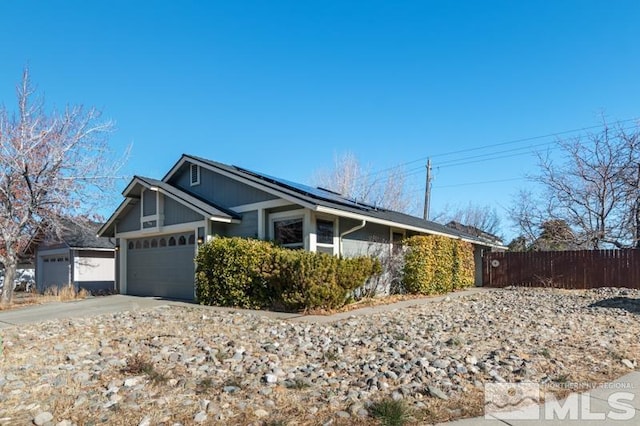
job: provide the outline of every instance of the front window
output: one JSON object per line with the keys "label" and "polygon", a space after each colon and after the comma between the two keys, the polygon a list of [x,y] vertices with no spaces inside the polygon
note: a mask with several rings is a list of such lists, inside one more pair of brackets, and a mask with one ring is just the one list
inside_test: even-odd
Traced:
{"label": "front window", "polygon": [[303,248],[303,222],[302,218],[295,218],[297,219],[278,220],[273,222],[274,230],[274,238],[277,243],[285,247],[294,248]]}
{"label": "front window", "polygon": [[392,250],[393,254],[396,254],[402,251],[403,243],[405,237],[404,233],[398,232],[392,232]]}
{"label": "front window", "polygon": [[333,222],[325,220],[316,220],[317,234],[317,243],[324,244],[333,244],[334,230]]}

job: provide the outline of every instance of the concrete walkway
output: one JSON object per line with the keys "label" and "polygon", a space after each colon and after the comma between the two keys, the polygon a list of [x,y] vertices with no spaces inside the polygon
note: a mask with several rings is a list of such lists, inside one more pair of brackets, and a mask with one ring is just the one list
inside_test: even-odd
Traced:
{"label": "concrete walkway", "polygon": [[497,413],[483,417],[465,419],[439,424],[449,426],[503,426],[507,425],[516,426],[539,425],[551,426],[556,425],[629,425],[640,426],[640,371],[634,371],[612,382],[600,385],[593,384],[593,389],[589,391],[571,394],[562,400],[547,402],[541,405],[532,405],[523,409],[501,414]]}

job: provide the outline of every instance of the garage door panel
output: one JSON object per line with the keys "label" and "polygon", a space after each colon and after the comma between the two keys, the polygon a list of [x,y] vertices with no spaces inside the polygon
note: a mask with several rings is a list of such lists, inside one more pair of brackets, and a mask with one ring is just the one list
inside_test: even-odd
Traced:
{"label": "garage door panel", "polygon": [[194,269],[195,245],[186,245],[184,246],[161,247],[129,250],[127,254],[127,293],[133,295],[162,297],[193,300],[194,296]]}
{"label": "garage door panel", "polygon": [[42,270],[42,286],[44,290],[50,287],[60,287],[69,284],[69,261],[67,256],[48,256],[43,257]]}

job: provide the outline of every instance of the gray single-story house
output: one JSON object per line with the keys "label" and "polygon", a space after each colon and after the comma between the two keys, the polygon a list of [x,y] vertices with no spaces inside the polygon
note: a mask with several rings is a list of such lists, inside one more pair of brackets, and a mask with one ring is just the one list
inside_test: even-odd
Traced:
{"label": "gray single-story house", "polygon": [[36,286],[39,291],[43,291],[50,287],[60,287],[72,283],[78,289],[84,289],[91,292],[104,291],[113,291],[115,287],[116,264],[115,259],[115,239],[104,237],[97,237],[96,234],[102,224],[81,220],[61,220],[59,233],[42,233],[30,243],[34,247],[35,257],[35,276]]}
{"label": "gray single-story house", "polygon": [[504,246],[413,216],[379,208],[348,199],[328,190],[303,185],[238,167],[184,154],[161,180],[138,176],[134,177],[123,192],[125,199],[99,231],[98,236],[117,238],[119,271],[118,283],[120,292],[126,294],[185,299],[194,299],[194,260],[198,244],[218,236],[237,236],[273,240],[284,246],[340,256],[371,254],[373,250],[390,250],[405,237],[422,234],[441,235],[470,242],[475,246],[478,281],[480,286],[482,251]]}

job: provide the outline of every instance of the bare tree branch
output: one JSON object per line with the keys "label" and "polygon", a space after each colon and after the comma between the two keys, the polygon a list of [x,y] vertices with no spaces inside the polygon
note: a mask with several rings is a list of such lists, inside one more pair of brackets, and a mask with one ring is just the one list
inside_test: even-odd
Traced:
{"label": "bare tree branch", "polygon": [[94,216],[101,202],[100,193],[112,186],[123,163],[121,159],[114,162],[107,142],[114,125],[109,121],[100,121],[100,113],[92,108],[86,110],[80,106],[66,107],[62,113],[45,111],[43,99],[35,97],[35,91],[31,85],[29,70],[25,68],[22,80],[17,87],[17,114],[12,114],[4,107],[0,107],[0,259],[5,269],[5,284],[2,291],[1,303],[7,303],[11,300],[13,278],[20,254],[34,233],[41,229],[58,230],[60,221],[68,215]]}
{"label": "bare tree branch", "polygon": [[[621,248],[625,247],[640,246],[640,193],[637,186],[640,181],[640,162],[638,150],[640,130],[629,132],[619,125],[611,127],[604,121],[602,131],[585,137],[558,141],[557,144],[563,155],[561,163],[553,161],[549,155],[538,154],[540,173],[531,180],[542,185],[543,191],[538,199],[526,200],[519,196],[510,212],[511,219],[519,233],[532,243],[537,238],[532,231],[544,230],[543,223],[565,223],[572,231],[575,246],[583,246],[595,249],[610,246]],[[548,210],[542,213],[537,206],[541,204],[541,200],[548,200]]]}
{"label": "bare tree branch", "polygon": [[410,200],[406,193],[404,173],[401,169],[394,169],[385,175],[372,177],[369,168],[363,168],[357,158],[353,153],[348,152],[341,155],[334,155],[334,164],[332,168],[318,171],[313,176],[314,185],[336,192],[354,201],[368,204],[378,207],[396,211],[405,212],[410,208]]}

